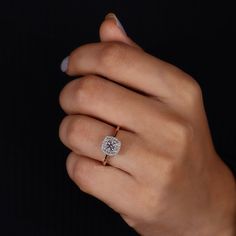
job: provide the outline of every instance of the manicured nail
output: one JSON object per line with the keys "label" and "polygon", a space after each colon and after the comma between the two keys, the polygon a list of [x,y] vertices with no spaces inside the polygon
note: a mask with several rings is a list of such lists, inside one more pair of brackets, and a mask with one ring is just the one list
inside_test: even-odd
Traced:
{"label": "manicured nail", "polygon": [[116,23],[116,24],[122,31],[126,36],[126,30],[125,32],[124,28],[121,23],[117,17],[114,13],[110,13],[108,14],[107,14],[105,18],[107,18],[105,19],[111,18],[115,19]]}
{"label": "manicured nail", "polygon": [[66,57],[62,62],[60,67],[62,71],[62,72],[66,72],[68,68],[68,57]]}

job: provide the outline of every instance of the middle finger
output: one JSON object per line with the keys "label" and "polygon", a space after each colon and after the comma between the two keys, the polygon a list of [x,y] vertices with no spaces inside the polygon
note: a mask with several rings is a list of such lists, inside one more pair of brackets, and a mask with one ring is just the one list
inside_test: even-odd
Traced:
{"label": "middle finger", "polygon": [[150,98],[122,86],[118,84],[95,75],[90,75],[82,78],[73,80],[64,87],[60,95],[60,103],[65,112],[69,114],[82,114],[94,117],[112,125],[118,125],[124,129],[137,133],[142,130],[143,125],[150,123],[150,115],[153,111],[153,100]]}

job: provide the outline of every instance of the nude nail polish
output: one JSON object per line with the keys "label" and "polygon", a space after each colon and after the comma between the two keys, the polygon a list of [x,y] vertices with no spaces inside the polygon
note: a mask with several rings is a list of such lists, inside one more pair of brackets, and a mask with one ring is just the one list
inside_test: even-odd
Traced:
{"label": "nude nail polish", "polygon": [[106,18],[111,18],[115,19],[116,23],[116,24],[122,31],[126,36],[126,30],[125,32],[124,28],[121,23],[117,17],[114,13],[108,13],[105,18],[108,19]]}

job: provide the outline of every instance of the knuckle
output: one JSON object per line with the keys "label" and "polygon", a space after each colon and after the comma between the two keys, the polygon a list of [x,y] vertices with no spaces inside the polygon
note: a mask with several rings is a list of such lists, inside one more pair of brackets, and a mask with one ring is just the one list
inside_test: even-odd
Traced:
{"label": "knuckle", "polygon": [[73,171],[72,175],[74,180],[81,190],[85,192],[88,192],[89,184],[89,173],[90,171],[88,165],[87,166],[85,162],[78,160],[74,165]]}
{"label": "knuckle", "polygon": [[72,147],[76,147],[76,141],[78,138],[78,121],[77,123],[75,119],[70,119],[67,124],[66,131],[66,137],[68,145]]}
{"label": "knuckle", "polygon": [[173,133],[173,137],[175,137],[175,139],[180,141],[181,142],[189,140],[189,139],[192,135],[192,128],[190,124],[186,121],[173,121],[171,125],[171,129]]}
{"label": "knuckle", "polygon": [[[87,77],[81,77],[83,78],[75,79],[66,84],[59,94],[59,101],[60,105],[65,111],[70,113],[74,104],[76,104],[77,106],[78,102],[76,101],[83,99],[81,98],[83,95],[84,87],[86,87],[86,81]],[[72,102],[72,98],[73,100],[73,105]]]}
{"label": "knuckle", "polygon": [[202,92],[201,88],[199,84],[195,79],[191,78],[187,80],[186,85],[185,94],[184,98],[187,103],[188,101],[188,104],[193,105],[202,100]]}
{"label": "knuckle", "polygon": [[97,77],[93,75],[87,75],[80,79],[79,79],[75,89],[74,96],[75,96],[74,98],[76,102],[76,104],[80,105],[81,104],[89,103],[93,94],[96,90],[98,86],[98,77]]}
{"label": "knuckle", "polygon": [[189,90],[192,92],[193,96],[198,97],[200,97],[202,95],[202,91],[200,86],[198,82],[196,80],[192,79],[190,80],[189,81]]}
{"label": "knuckle", "polygon": [[89,78],[91,78],[87,76],[82,78],[81,78],[76,85],[74,89],[75,89],[74,92],[74,100],[76,104],[80,104],[87,100],[88,94],[88,90]]}
{"label": "knuckle", "polygon": [[68,156],[67,155],[66,164],[66,169],[70,178],[73,179],[74,169],[74,164],[76,161],[76,157],[74,152],[70,152]]}
{"label": "knuckle", "polygon": [[168,123],[169,131],[168,129],[169,135],[169,146],[173,147],[169,151],[171,156],[175,155],[175,157],[184,157],[185,152],[188,150],[189,143],[191,142],[193,138],[194,132],[192,125],[187,121],[183,120],[172,120],[172,121]]}
{"label": "knuckle", "polygon": [[59,103],[62,108],[62,109],[66,110],[67,108],[67,103],[68,91],[67,93],[69,86],[70,88],[71,82],[67,84],[66,84],[60,92],[59,95]]}
{"label": "knuckle", "polygon": [[120,43],[116,42],[111,42],[113,43],[106,43],[101,50],[100,59],[99,61],[101,66],[106,68],[107,69],[111,68],[110,67],[120,63],[124,58],[125,54],[124,45]]}
{"label": "knuckle", "polygon": [[90,123],[88,122],[86,117],[81,115],[70,115],[66,117],[65,117],[61,123],[59,133],[61,139],[64,144],[77,153],[81,153],[84,148],[84,144],[89,137]]}
{"label": "knuckle", "polygon": [[190,126],[186,124],[188,123],[182,123],[176,122],[174,126],[174,127],[176,134],[177,139],[179,139],[181,141],[187,141],[189,139],[190,135]]}
{"label": "knuckle", "polygon": [[59,132],[60,139],[61,139],[63,143],[71,149],[75,150],[75,152],[79,153],[79,145],[78,139],[80,139],[80,137],[83,137],[83,130],[81,131],[82,124],[81,126],[81,123],[83,122],[78,122],[78,118],[79,119],[83,118],[77,115],[75,118],[73,115],[69,115],[71,116],[66,116],[63,120],[60,125]]}
{"label": "knuckle", "polygon": [[59,137],[63,143],[64,142],[65,142],[67,130],[67,127],[69,119],[70,119],[69,116],[65,116],[67,117],[64,117],[60,124],[59,129]]}
{"label": "knuckle", "polygon": [[173,158],[168,158],[170,159],[166,159],[165,162],[162,167],[162,174],[164,182],[163,180],[162,185],[163,183],[162,188],[165,189],[171,184],[172,184],[173,180],[175,181],[176,177],[176,173],[179,168],[179,159],[177,162],[177,160]]}

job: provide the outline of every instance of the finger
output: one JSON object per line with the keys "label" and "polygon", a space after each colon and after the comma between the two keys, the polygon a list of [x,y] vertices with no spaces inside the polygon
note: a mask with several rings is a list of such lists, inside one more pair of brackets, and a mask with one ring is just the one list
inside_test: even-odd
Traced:
{"label": "finger", "polygon": [[[183,72],[175,67],[144,52],[136,48],[120,42],[103,42],[99,43],[94,43],[83,45],[72,52],[69,57],[68,66],[66,71],[69,75],[74,76],[90,74],[98,74],[125,86],[142,92],[152,96],[157,96],[160,98],[169,98],[173,93],[173,91],[178,91],[181,86],[181,79],[183,76]],[[181,73],[181,77],[177,76]]]}
{"label": "finger", "polygon": [[138,186],[134,179],[129,175],[123,171],[122,171],[111,166],[103,166],[98,162],[89,158],[76,154],[72,152],[68,157],[66,165],[68,173],[71,179],[79,186],[81,190],[89,194],[90,194],[104,202],[116,211],[125,214],[130,213],[128,209],[133,209],[134,213],[136,208],[134,205],[133,197],[138,195]]}
{"label": "finger", "polygon": [[119,85],[119,84],[113,82],[94,75],[90,75],[82,78],[73,80],[64,87],[60,94],[60,103],[65,112],[69,114],[83,114],[95,117],[102,120],[107,123],[120,126],[124,129],[133,131],[134,132],[139,132],[139,130],[143,129],[143,122],[150,122],[150,118],[146,114],[153,114],[153,100]]}
{"label": "finger", "polygon": [[114,13],[110,13],[106,15],[105,19],[102,23],[99,30],[100,36],[101,41],[105,42],[112,41],[118,41],[123,42],[131,46],[141,49],[141,47],[132,40],[126,33],[123,27],[118,19]]}
{"label": "finger", "polygon": [[[101,150],[101,146],[102,142],[107,135],[113,136],[116,128],[91,117],[80,115],[71,115],[66,117],[65,117],[61,123],[59,131],[59,136],[62,142],[75,153],[81,155],[86,156],[98,161],[103,162],[105,155]],[[116,136],[122,143],[121,148],[119,152],[116,156],[108,158],[108,163],[113,166],[117,168],[121,169],[131,174],[136,174],[137,164],[136,157],[142,152],[140,142],[137,136],[133,133],[120,129]]]}

